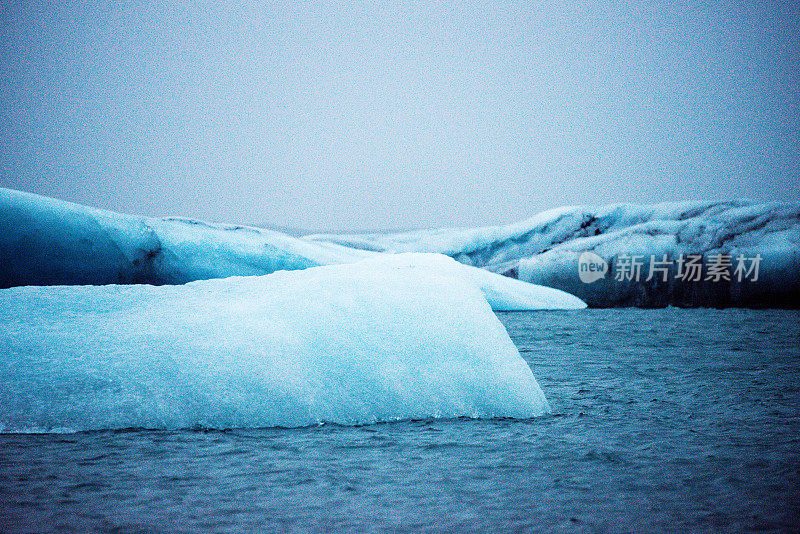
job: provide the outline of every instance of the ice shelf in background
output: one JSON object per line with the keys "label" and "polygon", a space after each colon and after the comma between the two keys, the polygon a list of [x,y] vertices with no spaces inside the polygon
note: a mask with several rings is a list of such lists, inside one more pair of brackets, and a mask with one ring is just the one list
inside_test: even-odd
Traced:
{"label": "ice shelf in background", "polygon": [[[651,205],[622,204],[602,207],[566,207],[543,212],[528,220],[507,226],[356,235],[317,234],[300,239],[261,228],[206,223],[184,219],[127,216],[11,190],[0,189],[0,287],[23,285],[134,283],[171,284],[236,275],[255,275],[320,265],[349,263],[384,253],[421,252],[445,254],[466,265],[575,295],[593,307],[628,306],[693,306],[800,307],[800,205],[795,203],[709,202],[676,202]],[[706,270],[715,255],[761,257],[757,279],[705,280],[685,280],[678,277],[678,258],[699,254]],[[476,279],[483,277],[482,287],[495,309],[534,309],[562,306],[566,301],[556,294],[474,273]],[[649,279],[646,269],[638,280],[616,280],[614,271],[624,257],[638,255],[645,260],[667,256],[672,266],[667,280]],[[589,284],[580,281],[578,257],[589,250],[609,264],[609,276]]]}
{"label": "ice shelf in background", "polygon": [[541,388],[474,281],[443,256],[411,256],[403,258],[377,258],[359,263],[163,286],[135,285],[20,287],[0,290],[0,382],[0,426],[5,431],[128,428],[144,428],[305,426],[326,422],[357,424],[431,417],[533,417],[549,411]]}
{"label": "ice shelf in background", "polygon": [[[253,227],[213,224],[188,219],[139,217],[124,215],[12,190],[0,189],[0,261],[4,262],[0,275],[0,288],[24,285],[145,284],[180,284],[192,281],[241,275],[260,275],[282,270],[296,270],[320,265],[350,263],[379,254],[330,243],[302,240],[277,232]],[[583,302],[558,290],[515,281],[492,273],[450,262],[444,265],[449,269],[461,268],[480,284],[490,302],[497,310],[570,309],[585,307]]]}
{"label": "ice shelf in background", "polygon": [[[393,234],[340,235],[322,234],[304,237],[307,241],[332,243],[364,250],[386,252],[434,252],[448,255],[463,263],[537,284],[560,289],[577,296],[594,307],[630,306],[800,307],[800,205],[796,203],[758,203],[736,201],[732,202],[676,202],[648,205],[624,204],[601,207],[565,207],[541,213],[528,220],[506,226],[460,229],[426,230]],[[716,255],[728,256],[734,263],[729,270],[729,280],[706,280],[707,272],[702,273],[700,281],[678,277],[678,260],[689,255],[700,255],[706,272]],[[589,251],[594,252],[609,264],[607,277],[591,283],[581,282],[578,271],[580,254]],[[639,280],[615,280],[621,257],[641,255],[645,269]],[[748,259],[761,256],[758,278],[734,276],[735,258],[740,255]],[[672,265],[666,281],[657,277],[647,280],[650,257],[662,259],[665,254]]]}

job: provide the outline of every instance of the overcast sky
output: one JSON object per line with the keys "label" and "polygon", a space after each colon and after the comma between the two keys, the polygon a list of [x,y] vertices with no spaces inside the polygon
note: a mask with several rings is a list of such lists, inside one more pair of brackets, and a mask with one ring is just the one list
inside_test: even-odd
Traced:
{"label": "overcast sky", "polygon": [[186,2],[169,3],[2,2],[2,36],[0,185],[128,213],[184,216],[228,222],[273,224],[313,230],[345,230],[506,224],[559,205],[698,199],[800,200],[800,12],[795,2],[519,2],[408,4],[397,2],[355,4]]}

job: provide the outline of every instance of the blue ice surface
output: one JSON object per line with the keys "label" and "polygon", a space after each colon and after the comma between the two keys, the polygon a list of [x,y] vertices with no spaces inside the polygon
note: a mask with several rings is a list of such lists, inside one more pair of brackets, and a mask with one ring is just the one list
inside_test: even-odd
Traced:
{"label": "blue ice surface", "polygon": [[[380,263],[386,255],[331,243],[304,240],[261,228],[207,223],[188,219],[139,217],[120,214],[13,190],[0,189],[0,260],[5,267],[0,272],[0,287],[29,285],[180,284],[192,281],[235,276],[262,275],[281,270],[297,270],[322,265],[350,263],[373,257]],[[478,284],[495,310],[571,309],[586,307],[582,301],[559,290],[525,283],[472,267],[434,259],[438,267],[452,272],[459,270]],[[407,263],[407,259],[400,257],[390,261]]]}
{"label": "blue ice surface", "polygon": [[362,258],[365,254],[331,244],[308,243],[281,233],[253,227],[207,223],[188,219],[143,217],[116,213],[14,190],[0,188],[0,259],[5,264],[0,273],[0,287],[27,285],[98,285],[116,283],[178,284],[205,279],[268,274],[278,270],[295,270],[323,264],[352,262]]}

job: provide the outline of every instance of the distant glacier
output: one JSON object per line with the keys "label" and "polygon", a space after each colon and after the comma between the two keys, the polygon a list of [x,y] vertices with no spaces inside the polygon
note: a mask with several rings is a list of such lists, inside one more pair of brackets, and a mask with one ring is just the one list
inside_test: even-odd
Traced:
{"label": "distant glacier", "polygon": [[348,263],[387,253],[418,252],[444,254],[476,270],[471,271],[495,309],[575,308],[578,302],[561,291],[577,296],[594,308],[619,306],[800,307],[800,203],[676,202],[648,205],[623,204],[601,207],[564,207],[541,213],[528,220],[506,226],[427,230],[382,234],[316,234],[299,238],[256,227],[208,223],[181,218],[158,218],[124,215],[12,190],[0,188],[0,288],[27,285],[177,284],[206,279],[267,274],[280,270],[297,270],[315,266]]}
{"label": "distant glacier", "polygon": [[[444,229],[385,234],[342,235],[326,234],[306,236],[305,240],[339,245],[376,252],[435,252],[447,255],[463,263],[529,282],[563,290],[583,299],[590,307],[661,307],[670,305],[684,307],[800,307],[800,203],[726,202],[671,202],[651,205],[621,204],[602,207],[564,207],[541,213],[530,219],[512,225],[463,229]],[[592,259],[605,270],[602,277],[581,277],[581,271]]]}

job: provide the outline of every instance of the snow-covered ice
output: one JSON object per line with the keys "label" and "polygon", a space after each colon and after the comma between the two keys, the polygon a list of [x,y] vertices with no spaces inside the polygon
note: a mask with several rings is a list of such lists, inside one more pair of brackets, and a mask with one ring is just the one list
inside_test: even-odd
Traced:
{"label": "snow-covered ice", "polygon": [[585,302],[570,294],[556,289],[528,283],[480,269],[464,265],[444,255],[431,253],[400,253],[396,254],[379,254],[361,262],[365,265],[391,265],[407,270],[418,268],[436,270],[440,273],[466,277],[480,288],[493,310],[498,311],[514,311],[548,309],[581,309],[586,307]]}
{"label": "snow-covered ice", "polygon": [[133,285],[21,287],[0,290],[0,352],[0,423],[6,431],[33,429],[95,429],[133,427],[179,428],[199,425],[212,428],[309,425],[325,422],[355,424],[429,417],[532,417],[549,411],[544,393],[474,281],[445,256],[412,256],[375,258],[359,263],[278,272],[267,276],[235,277],[167,286]]}

